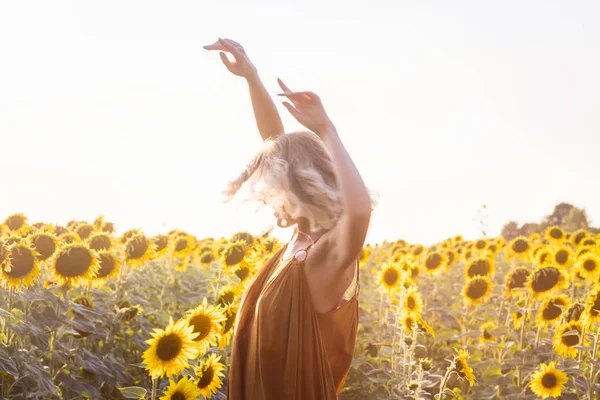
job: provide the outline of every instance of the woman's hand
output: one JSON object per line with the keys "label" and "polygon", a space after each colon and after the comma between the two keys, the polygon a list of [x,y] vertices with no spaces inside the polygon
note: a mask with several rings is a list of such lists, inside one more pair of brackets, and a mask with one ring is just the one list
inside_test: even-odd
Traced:
{"label": "woman's hand", "polygon": [[293,103],[283,102],[283,104],[297,121],[323,139],[330,133],[335,132],[335,127],[329,118],[318,95],[312,92],[293,92],[278,78],[278,82],[284,93],[278,95],[286,97]]}
{"label": "woman's hand", "polygon": [[[229,71],[235,75],[249,79],[256,76],[256,69],[247,55],[242,45],[230,39],[223,39],[219,38],[214,44],[203,46],[203,48],[207,50],[220,51],[220,56],[223,63]],[[231,53],[234,59],[233,61],[229,59],[226,53]]]}

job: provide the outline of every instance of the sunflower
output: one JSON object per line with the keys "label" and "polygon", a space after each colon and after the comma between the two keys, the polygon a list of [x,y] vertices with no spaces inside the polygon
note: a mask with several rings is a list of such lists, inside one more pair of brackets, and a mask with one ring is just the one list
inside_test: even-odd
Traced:
{"label": "sunflower", "polygon": [[68,245],[69,244],[77,243],[81,243],[81,239],[80,238],[77,234],[69,232],[66,232],[57,237],[59,238],[60,243]]}
{"label": "sunflower", "polygon": [[550,397],[559,398],[564,387],[568,380],[567,374],[560,370],[555,368],[555,362],[551,362],[548,364],[540,364],[540,369],[536,371],[532,374],[529,386],[532,392],[543,399]]}
{"label": "sunflower", "polygon": [[226,267],[231,267],[240,263],[243,261],[247,253],[247,246],[245,242],[230,242],[225,248],[222,253],[222,256]]}
{"label": "sunflower", "polygon": [[152,238],[152,242],[154,243],[155,247],[155,254],[154,258],[159,258],[167,254],[170,250],[169,245],[170,243],[169,236],[165,235],[157,235]]}
{"label": "sunflower", "polygon": [[402,280],[402,274],[396,263],[392,263],[388,262],[383,264],[382,268],[380,272],[378,283],[382,289],[390,294],[400,289]]}
{"label": "sunflower", "polygon": [[490,320],[480,326],[481,334],[480,339],[482,343],[489,342],[495,342],[496,338],[496,337],[491,334],[490,331],[496,328],[496,326],[494,322]]}
{"label": "sunflower", "polygon": [[527,238],[520,236],[512,240],[509,246],[509,259],[517,258],[523,261],[527,260],[531,250],[531,246]]}
{"label": "sunflower", "polygon": [[529,276],[530,272],[526,267],[520,266],[512,269],[508,274],[506,279],[505,292],[505,296],[510,298],[515,297],[519,297],[523,296],[524,292],[522,289],[525,288],[526,283]]}
{"label": "sunflower", "polygon": [[566,312],[570,305],[570,301],[567,295],[562,294],[560,295],[554,296],[546,298],[541,304],[537,313],[536,322],[537,326],[544,329],[551,324],[559,321],[565,310]]}
{"label": "sunflower", "polygon": [[546,245],[538,245],[532,249],[531,256],[533,261],[534,261],[539,265],[546,265],[551,264],[553,256],[553,251]]}
{"label": "sunflower", "polygon": [[4,224],[11,233],[17,235],[22,235],[26,233],[29,229],[27,222],[27,218],[21,213],[17,214],[13,214],[6,218]]}
{"label": "sunflower", "polygon": [[450,249],[445,252],[446,255],[448,268],[452,267],[457,261],[459,257],[457,251],[453,249]]}
{"label": "sunflower", "polygon": [[238,309],[238,305],[231,304],[224,309],[224,313],[226,317],[225,321],[223,322],[221,331],[219,332],[218,341],[218,347],[223,350],[229,343],[233,335],[234,331],[234,327],[237,315]]}
{"label": "sunflower", "polygon": [[186,234],[176,236],[172,238],[172,255],[175,257],[185,258],[191,251],[193,246],[193,242],[192,237]]}
{"label": "sunflower", "polygon": [[593,247],[597,245],[597,243],[594,239],[590,239],[588,238],[583,240],[581,245],[584,246],[589,246]]}
{"label": "sunflower", "polygon": [[237,297],[240,293],[238,286],[229,285],[220,290],[216,303],[222,307],[225,307],[235,302]]}
{"label": "sunflower", "polygon": [[406,333],[410,335],[415,327],[421,331],[429,334],[433,337],[435,337],[435,333],[433,329],[424,321],[420,313],[406,313],[403,318],[403,325]]}
{"label": "sunflower", "polygon": [[74,243],[64,246],[60,251],[56,253],[51,262],[54,278],[58,285],[63,285],[68,284],[74,286],[82,286],[89,282],[97,273],[99,269],[97,255],[83,244]]}
{"label": "sunflower", "polygon": [[33,247],[37,253],[37,258],[41,261],[46,260],[53,256],[58,248],[58,240],[53,234],[43,232],[39,232],[30,237],[30,241]]}
{"label": "sunflower", "polygon": [[571,357],[573,358],[577,356],[577,349],[572,347],[579,345],[583,329],[583,324],[579,321],[572,321],[559,325],[555,332],[553,337],[554,349],[558,355],[565,357]]}
{"label": "sunflower", "polygon": [[103,250],[109,250],[113,248],[114,242],[112,236],[106,233],[100,232],[96,232],[91,235],[88,240],[88,245],[91,249],[96,251]]}
{"label": "sunflower", "polygon": [[201,394],[194,381],[190,380],[188,376],[185,376],[177,382],[169,379],[169,385],[164,393],[160,398],[160,400],[195,400],[199,398]]}
{"label": "sunflower", "polygon": [[143,233],[136,233],[127,242],[125,250],[125,263],[130,266],[134,267],[138,267],[142,265],[147,261],[153,258],[154,252],[154,245]]}
{"label": "sunflower", "polygon": [[3,283],[5,287],[9,287],[17,289],[21,287],[28,287],[32,285],[34,281],[40,274],[39,261],[36,256],[36,252],[30,247],[22,243],[16,243],[4,249],[4,262],[0,264],[1,271],[0,275],[0,279]]}
{"label": "sunflower", "polygon": [[119,242],[122,244],[126,244],[131,238],[140,233],[139,229],[133,228],[135,229],[131,229],[123,233],[121,237],[119,238]]}
{"label": "sunflower", "polygon": [[417,287],[413,286],[414,287],[409,288],[406,293],[404,299],[404,308],[405,312],[410,313],[421,313],[423,308],[423,303],[422,296]]}
{"label": "sunflower", "polygon": [[415,258],[417,258],[422,254],[424,250],[424,246],[420,245],[414,245],[411,249],[411,255]]}
{"label": "sunflower", "polygon": [[549,242],[560,243],[562,243],[565,239],[565,233],[560,227],[556,226],[552,226],[547,229],[545,234],[546,238]]}
{"label": "sunflower", "polygon": [[536,300],[559,291],[569,286],[569,282],[562,271],[557,267],[549,265],[536,268],[529,276],[527,282],[527,287],[532,297]]}
{"label": "sunflower", "polygon": [[580,320],[582,315],[585,308],[585,304],[578,302],[577,303],[573,303],[569,309],[563,314],[564,316],[563,321],[565,322],[578,321]]}
{"label": "sunflower", "polygon": [[470,386],[474,386],[475,378],[472,367],[469,366],[468,361],[470,354],[468,350],[462,349],[459,350],[455,348],[457,355],[454,356],[454,369],[460,378],[464,379],[468,381]]}
{"label": "sunflower", "polygon": [[587,299],[586,306],[583,312],[583,321],[585,324],[585,326],[590,326],[599,322],[600,322],[600,287],[595,287],[589,294]]}
{"label": "sunflower", "polygon": [[109,251],[105,250],[101,250],[97,252],[97,256],[99,264],[99,268],[96,274],[93,278],[92,283],[94,287],[100,287],[106,283],[109,279],[117,277],[119,275],[121,267],[121,260],[113,253]]}
{"label": "sunflower", "polygon": [[575,247],[579,246],[582,241],[588,236],[588,232],[584,229],[579,229],[571,234],[570,241]]}
{"label": "sunflower", "polygon": [[573,258],[572,250],[568,247],[563,245],[558,247],[553,251],[552,256],[552,262],[559,267],[565,269],[571,265]]}
{"label": "sunflower", "polygon": [[484,239],[479,239],[475,241],[474,245],[475,249],[476,249],[480,251],[484,250],[487,246],[488,242]]}
{"label": "sunflower", "polygon": [[575,265],[576,269],[582,277],[589,280],[593,282],[597,281],[600,276],[600,257],[596,253],[592,252],[586,252],[578,257]]}
{"label": "sunflower", "polygon": [[202,252],[199,257],[199,260],[202,265],[209,265],[216,260],[216,258],[212,251],[204,251],[206,252]]}
{"label": "sunflower", "polygon": [[447,267],[447,260],[446,256],[442,253],[435,251],[428,254],[427,255],[423,264],[425,270],[428,274],[433,275],[438,274],[445,271]]}
{"label": "sunflower", "polygon": [[475,276],[475,277],[468,279],[463,290],[463,296],[465,304],[473,306],[486,302],[492,294],[493,284],[488,276]]}
{"label": "sunflower", "polygon": [[222,385],[222,380],[225,376],[223,372],[225,370],[225,366],[219,362],[222,356],[217,356],[214,352],[202,360],[199,366],[195,368],[195,373],[197,377],[196,385],[200,392],[206,399],[210,399]]}
{"label": "sunflower", "polygon": [[467,265],[465,271],[465,279],[471,278],[475,276],[489,276],[493,275],[494,271],[494,262],[492,258],[484,257],[479,257],[470,261]]}
{"label": "sunflower", "polygon": [[155,329],[151,334],[152,338],[144,342],[151,346],[143,353],[143,363],[146,364],[146,369],[154,379],[161,378],[166,375],[168,377],[177,374],[189,366],[189,359],[195,359],[198,355],[198,347],[194,339],[199,335],[193,332],[193,327],[188,325],[187,320],[181,319],[175,323],[170,316],[169,323],[165,329]]}
{"label": "sunflower", "polygon": [[95,230],[97,228],[93,225],[88,223],[83,223],[76,226],[75,232],[83,241],[87,240]]}
{"label": "sunflower", "polygon": [[187,311],[186,314],[186,319],[188,324],[193,327],[193,332],[198,334],[194,340],[197,344],[199,348],[200,354],[204,354],[212,346],[216,346],[217,336],[222,329],[222,324],[226,319],[223,308],[219,306],[208,305],[206,297],[205,296],[202,303],[195,308]]}

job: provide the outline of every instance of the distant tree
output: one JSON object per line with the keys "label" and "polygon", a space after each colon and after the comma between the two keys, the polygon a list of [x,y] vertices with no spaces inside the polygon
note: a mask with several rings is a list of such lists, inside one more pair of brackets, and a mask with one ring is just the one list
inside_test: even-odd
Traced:
{"label": "distant tree", "polygon": [[511,240],[519,236],[519,229],[518,225],[515,221],[511,221],[507,223],[506,223],[503,228],[501,234],[506,240]]}
{"label": "distant tree", "polygon": [[575,207],[573,207],[565,217],[564,226],[565,230],[571,232],[575,231],[579,229],[585,229],[589,228],[589,223],[586,211],[584,209],[580,209]]}

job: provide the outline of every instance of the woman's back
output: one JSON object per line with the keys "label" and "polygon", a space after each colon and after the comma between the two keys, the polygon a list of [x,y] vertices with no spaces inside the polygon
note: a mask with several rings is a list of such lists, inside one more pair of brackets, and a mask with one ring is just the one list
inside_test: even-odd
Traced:
{"label": "woman's back", "polygon": [[256,276],[241,305],[233,344],[228,395],[230,400],[253,399],[335,399],[344,381],[352,360],[358,323],[358,269],[356,290],[352,298],[328,313],[319,313],[313,307],[304,270],[304,262],[296,262],[296,255],[289,260],[283,260],[285,248],[278,251]]}

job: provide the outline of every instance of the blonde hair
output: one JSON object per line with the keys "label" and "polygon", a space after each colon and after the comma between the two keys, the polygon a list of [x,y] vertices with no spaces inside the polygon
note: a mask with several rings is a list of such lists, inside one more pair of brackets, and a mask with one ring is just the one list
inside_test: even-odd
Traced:
{"label": "blonde hair", "polygon": [[312,132],[301,131],[282,135],[265,142],[265,146],[252,160],[238,178],[230,182],[225,194],[230,200],[247,181],[250,185],[251,199],[258,201],[273,207],[275,211],[289,221],[304,218],[309,221],[312,230],[332,228],[343,214],[343,208],[331,156],[320,138]]}

